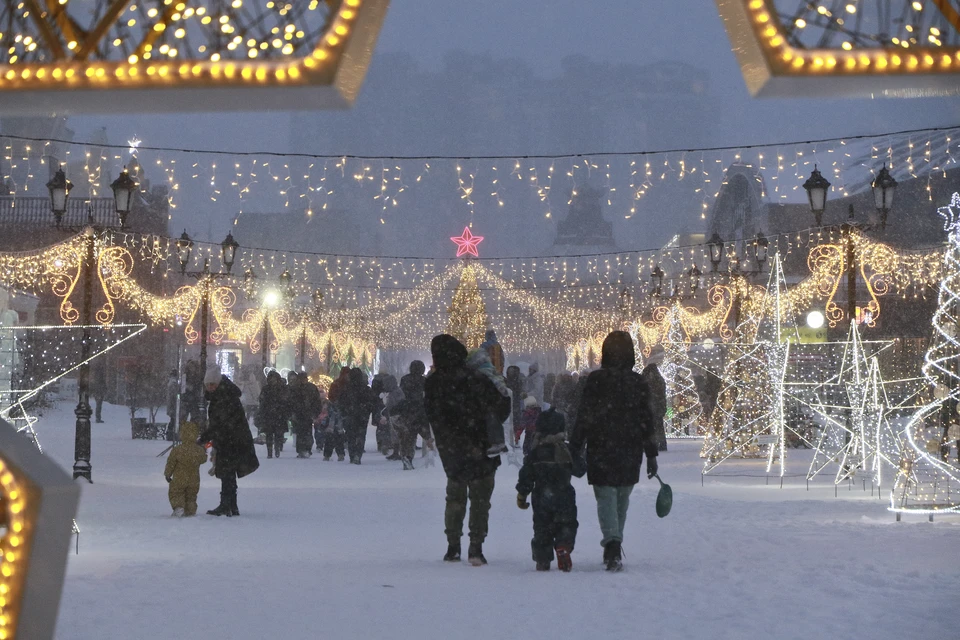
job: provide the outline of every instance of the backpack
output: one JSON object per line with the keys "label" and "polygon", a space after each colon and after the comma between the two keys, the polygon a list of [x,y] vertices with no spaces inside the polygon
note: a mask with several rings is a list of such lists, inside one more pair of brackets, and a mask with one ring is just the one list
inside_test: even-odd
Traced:
{"label": "backpack", "polygon": [[345,433],[345,422],[342,414],[339,408],[335,404],[331,403],[328,412],[327,426],[326,428],[328,432],[339,434]]}

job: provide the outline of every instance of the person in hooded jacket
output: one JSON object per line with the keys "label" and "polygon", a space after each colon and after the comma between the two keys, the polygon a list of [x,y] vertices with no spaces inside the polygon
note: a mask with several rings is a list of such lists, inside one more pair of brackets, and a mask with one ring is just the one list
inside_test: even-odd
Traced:
{"label": "person in hooded jacket", "polygon": [[625,331],[613,331],[605,339],[602,346],[601,368],[587,378],[570,443],[571,454],[578,457],[585,445],[588,483],[594,487],[607,571],[622,570],[622,541],[630,494],[638,481],[643,457],[647,456],[647,477],[652,478],[657,472],[657,449],[650,406],[650,389],[640,374],[634,371],[635,353],[631,336]]}
{"label": "person in hooded jacket", "polygon": [[573,472],[573,460],[565,442],[565,421],[562,413],[552,408],[541,414],[537,421],[536,430],[530,453],[525,458],[519,474],[517,504],[522,509],[528,509],[527,495],[532,494],[534,536],[531,542],[532,555],[538,571],[549,570],[555,550],[559,569],[567,573],[572,567],[571,553],[574,547],[578,526],[576,500],[576,493],[571,483]]}
{"label": "person in hooded jacket", "polygon": [[400,388],[403,394],[403,401],[395,410],[399,416],[398,425],[399,451],[404,470],[412,470],[416,446],[416,439],[419,434],[425,442],[430,439],[429,426],[424,406],[425,365],[422,361],[414,360],[410,365],[408,374],[401,377]]}
{"label": "person in hooded jacket", "polygon": [[505,378],[507,386],[511,393],[511,421],[515,433],[518,432],[523,408],[523,398],[525,386],[525,380],[518,366],[512,365],[507,368]]}
{"label": "person in hooded jacket", "polygon": [[256,426],[264,432],[268,458],[279,457],[282,447],[284,436],[288,427],[288,412],[287,389],[281,376],[277,371],[271,370],[267,376],[259,396],[259,403],[255,418]]}
{"label": "person in hooded jacket", "polygon": [[196,442],[198,435],[198,424],[191,422],[187,422],[180,426],[182,442],[171,450],[164,469],[164,475],[169,485],[168,498],[175,517],[196,516],[197,508],[197,498],[200,487],[200,468],[207,460],[206,450]]}
{"label": "person in hooded jacket", "polygon": [[664,419],[667,411],[667,402],[666,383],[656,363],[651,362],[643,370],[641,375],[648,385],[651,393],[651,411],[654,424],[654,431],[659,451],[667,451]]}
{"label": "person in hooded jacket", "polygon": [[367,430],[371,414],[375,411],[378,401],[372,390],[368,385],[366,375],[360,368],[352,368],[349,375],[349,382],[342,393],[340,402],[342,417],[345,424],[347,447],[351,464],[360,465],[365,445]]}
{"label": "person in hooded jacket", "polygon": [[328,392],[327,420],[326,433],[324,439],[323,461],[329,461],[335,449],[340,462],[345,459],[345,449],[346,439],[345,422],[343,418],[343,401],[350,382],[350,368],[341,368],[337,379],[332,383]]}
{"label": "person in hooded jacket", "polygon": [[488,329],[485,334],[485,341],[481,343],[480,348],[486,351],[491,363],[499,376],[503,376],[505,363],[504,354],[502,347],[498,341],[495,331],[492,329]]}
{"label": "person in hooded jacket", "polygon": [[500,466],[500,457],[487,457],[486,452],[490,446],[486,427],[488,414],[492,413],[502,423],[509,416],[510,402],[486,376],[472,371],[467,367],[467,349],[453,336],[442,334],[434,337],[431,343],[431,352],[435,369],[425,382],[425,409],[447,479],[445,518],[445,530],[448,546],[444,561],[459,562],[461,555],[461,540],[468,499],[470,504],[468,561],[476,567],[487,563],[481,548],[488,531],[490,501],[494,487],[496,469]]}
{"label": "person in hooded jacket", "polygon": [[535,362],[528,367],[528,375],[525,382],[525,390],[527,394],[535,398],[538,405],[542,405],[544,401],[544,385],[545,379],[544,374],[540,372],[540,368],[539,363]]}
{"label": "person in hooded jacket", "polygon": [[254,447],[253,439],[241,401],[241,390],[214,366],[208,369],[203,379],[208,407],[208,420],[206,428],[197,440],[198,444],[211,441],[216,452],[215,474],[221,481],[221,500],[219,506],[206,512],[211,515],[238,516],[237,495],[237,479],[253,473],[259,466]]}

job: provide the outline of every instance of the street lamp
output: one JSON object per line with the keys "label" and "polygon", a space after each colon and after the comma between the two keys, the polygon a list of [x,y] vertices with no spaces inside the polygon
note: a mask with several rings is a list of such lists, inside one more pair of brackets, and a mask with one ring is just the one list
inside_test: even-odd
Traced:
{"label": "street lamp", "polygon": [[758,268],[758,272],[762,272],[763,266],[768,258],[769,242],[759,231],[754,240],[754,257]]}
{"label": "street lamp", "polygon": [[889,172],[885,163],[872,184],[872,188],[875,200],[876,208],[880,214],[881,230],[885,230],[888,214],[892,207],[895,192],[898,183]]}
{"label": "street lamp", "polygon": [[707,244],[709,251],[712,268],[712,272],[717,273],[723,257],[724,242],[720,237],[717,232],[714,232]]}
{"label": "street lamp", "polygon": [[120,222],[121,229],[126,228],[126,221],[131,208],[133,194],[138,189],[139,185],[137,181],[129,176],[126,168],[124,168],[120,175],[111,185],[111,189],[113,190],[116,209]]}
{"label": "street lamp", "polygon": [[54,176],[46,185],[50,193],[51,203],[51,208],[55,218],[56,227],[60,228],[66,209],[66,204],[69,193],[73,186],[72,182],[66,179],[65,174],[61,166],[57,171]]}
{"label": "street lamp", "polygon": [[702,274],[695,263],[686,273],[688,281],[691,297],[695,297],[699,289]]}
{"label": "street lamp", "polygon": [[651,293],[651,297],[661,296],[663,280],[665,274],[658,263],[651,272],[650,276],[652,288]]}
{"label": "street lamp", "polygon": [[807,181],[802,186],[807,192],[811,209],[814,213],[817,227],[822,227],[822,218],[826,203],[827,193],[831,185],[820,173],[816,164],[814,169]]}
{"label": "street lamp", "polygon": [[[94,224],[91,214],[88,223],[82,229],[84,239],[83,284],[83,300],[81,318],[83,330],[81,345],[81,365],[79,369],[78,386],[78,402],[75,412],[76,419],[75,432],[75,462],[73,468],[73,478],[83,477],[92,483],[91,446],[91,431],[90,420],[92,412],[89,402],[89,365],[91,346],[92,300],[94,287],[95,267],[97,263],[96,248],[96,239],[101,229]],[[66,177],[61,167],[47,184],[51,200],[51,210],[54,216],[56,228],[61,228],[63,217],[67,210],[67,198],[73,185]],[[121,229],[125,223],[126,215],[129,211],[129,194],[138,187],[135,182],[123,203],[117,200],[117,191],[115,190],[116,210],[119,215],[125,206],[126,210],[120,217]]]}
{"label": "street lamp", "polygon": [[[194,243],[185,230],[176,244],[182,274],[197,279],[201,287],[200,349],[200,362],[201,370],[205,376],[207,365],[207,348],[209,324],[209,300],[213,282],[218,279],[230,277],[239,245],[230,232],[221,244],[221,262],[225,271],[212,272],[209,267],[209,259],[205,257],[203,271],[187,271],[187,267],[191,261],[191,255]],[[205,406],[202,378],[198,392],[201,399],[200,414],[203,420]]]}

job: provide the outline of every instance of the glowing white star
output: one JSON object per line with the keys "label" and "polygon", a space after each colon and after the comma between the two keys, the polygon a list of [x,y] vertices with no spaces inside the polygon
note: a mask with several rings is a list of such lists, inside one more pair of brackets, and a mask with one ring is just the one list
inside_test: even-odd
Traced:
{"label": "glowing white star", "polygon": [[135,134],[133,138],[127,141],[129,146],[129,151],[131,155],[136,156],[138,152],[139,147],[142,142]]}

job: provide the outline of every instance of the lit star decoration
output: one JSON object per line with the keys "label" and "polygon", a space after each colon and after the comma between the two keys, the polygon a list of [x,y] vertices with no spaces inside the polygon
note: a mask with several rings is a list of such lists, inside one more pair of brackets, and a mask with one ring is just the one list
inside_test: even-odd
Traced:
{"label": "lit star decoration", "polygon": [[479,257],[477,247],[484,239],[484,237],[473,235],[469,227],[465,227],[461,236],[449,238],[458,246],[456,257],[461,257],[465,255],[471,255],[475,257]]}
{"label": "lit star decoration", "polygon": [[139,147],[142,142],[135,134],[132,139],[128,140],[127,142],[129,146],[129,153],[133,156],[137,156]]}

